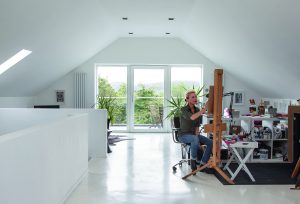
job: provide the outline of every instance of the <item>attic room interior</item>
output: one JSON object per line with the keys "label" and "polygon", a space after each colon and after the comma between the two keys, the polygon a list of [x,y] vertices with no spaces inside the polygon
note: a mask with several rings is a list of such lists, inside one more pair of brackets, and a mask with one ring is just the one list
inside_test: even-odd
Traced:
{"label": "attic room interior", "polygon": [[23,203],[27,204],[132,203],[177,203],[181,202],[244,203],[299,203],[300,175],[300,96],[298,92],[300,71],[300,27],[296,25],[300,20],[300,2],[295,0],[238,1],[170,0],[77,0],[27,1],[1,0],[0,5],[0,149],[0,203],[11,204]]}

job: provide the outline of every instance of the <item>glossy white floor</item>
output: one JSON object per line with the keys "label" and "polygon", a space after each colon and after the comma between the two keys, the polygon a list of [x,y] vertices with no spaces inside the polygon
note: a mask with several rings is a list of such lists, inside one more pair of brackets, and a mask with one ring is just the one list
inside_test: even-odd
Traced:
{"label": "glossy white floor", "polygon": [[260,203],[285,204],[300,204],[300,191],[290,190],[291,185],[223,185],[212,175],[201,173],[191,177],[187,180],[182,180],[181,176],[188,172],[189,168],[184,165],[182,169],[178,169],[176,174],[173,174],[171,166],[179,160],[180,156],[179,145],[174,143],[171,138],[171,134],[146,134],[136,133],[127,135],[137,138],[135,140],[123,141],[112,147],[112,153],[105,159],[94,159],[89,162],[89,170],[88,174],[81,184],[74,191],[66,202],[66,204],[106,204],[123,203],[134,204],[147,203],[151,204],[180,203],[231,203],[256,204]]}

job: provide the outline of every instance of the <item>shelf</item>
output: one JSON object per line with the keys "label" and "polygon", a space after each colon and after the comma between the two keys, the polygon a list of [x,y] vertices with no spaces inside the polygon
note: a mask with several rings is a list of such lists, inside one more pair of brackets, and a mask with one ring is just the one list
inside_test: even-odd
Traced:
{"label": "shelf", "polygon": [[272,139],[253,139],[256,141],[272,141]]}
{"label": "shelf", "polygon": [[[288,148],[286,147],[289,142],[288,138],[281,138],[275,139],[276,135],[274,131],[274,124],[277,124],[277,120],[281,124],[287,125],[287,118],[266,117],[260,116],[241,116],[238,118],[223,118],[223,123],[226,123],[228,129],[228,124],[233,123],[237,123],[234,125],[238,125],[242,127],[245,132],[250,133],[250,138],[253,138],[253,141],[255,141],[261,144],[260,148],[264,149],[263,148],[265,144],[266,145],[270,155],[274,155],[275,151],[278,151],[277,148],[282,148],[286,151],[288,152]],[[253,159],[254,155],[252,153],[250,160],[246,161],[248,162],[265,163],[284,163],[283,159],[281,158],[277,158],[264,160],[259,158]],[[270,128],[270,132],[268,132],[268,136],[255,139],[254,127],[261,129],[264,127]],[[206,118],[205,122],[208,123],[214,118]],[[287,137],[287,132],[285,132],[284,136]],[[230,133],[227,129],[226,134]],[[268,138],[269,139],[264,139],[264,138]],[[260,136],[262,136],[261,133]]]}
{"label": "shelf", "polygon": [[251,162],[254,163],[288,163],[282,160],[284,159],[280,158],[275,158],[277,159],[265,159],[267,160],[263,159],[252,159]]}
{"label": "shelf", "polygon": [[278,118],[274,117],[271,118],[267,117],[254,116],[250,118],[253,120],[259,121],[262,120],[267,120],[274,121],[287,120],[287,119]]}

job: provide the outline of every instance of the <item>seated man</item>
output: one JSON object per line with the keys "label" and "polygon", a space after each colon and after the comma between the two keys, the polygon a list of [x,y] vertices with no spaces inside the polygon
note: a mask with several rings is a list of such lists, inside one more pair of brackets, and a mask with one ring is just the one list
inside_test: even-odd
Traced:
{"label": "seated man", "polygon": [[212,140],[202,135],[200,135],[199,131],[200,121],[200,117],[205,113],[206,109],[206,105],[200,110],[198,107],[194,106],[198,103],[196,94],[194,90],[186,92],[185,102],[188,104],[181,109],[180,124],[180,129],[178,133],[178,138],[180,142],[185,143],[191,143],[191,167],[192,171],[196,170],[197,168],[196,164],[197,154],[199,147],[200,143],[206,144],[206,148],[201,160],[202,161],[197,161],[202,165],[206,164],[210,158],[212,150]]}

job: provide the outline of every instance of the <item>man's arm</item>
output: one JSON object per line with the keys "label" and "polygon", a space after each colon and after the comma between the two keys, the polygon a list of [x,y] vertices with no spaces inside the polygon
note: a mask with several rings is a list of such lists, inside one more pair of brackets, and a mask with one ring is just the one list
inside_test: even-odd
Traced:
{"label": "man's arm", "polygon": [[205,113],[207,108],[207,102],[202,109],[198,112],[193,114],[194,115],[191,115],[190,119],[193,120],[195,120]]}

